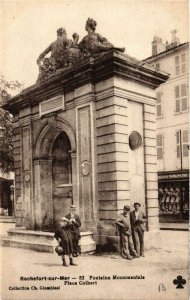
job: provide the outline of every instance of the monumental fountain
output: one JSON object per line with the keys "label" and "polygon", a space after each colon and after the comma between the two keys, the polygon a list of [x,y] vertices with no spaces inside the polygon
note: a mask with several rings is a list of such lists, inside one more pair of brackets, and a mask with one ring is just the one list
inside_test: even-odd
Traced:
{"label": "monumental fountain", "polygon": [[135,201],[140,202],[147,219],[146,245],[150,247],[157,245],[159,238],[159,229],[157,187],[156,145],[156,116],[155,112],[156,104],[155,89],[168,79],[168,75],[124,53],[124,48],[116,48],[105,38],[96,32],[96,21],[88,18],[86,25],[87,34],[79,43],[79,37],[77,33],[73,33],[73,39],[68,39],[65,28],[58,28],[57,33],[57,39],[46,49],[41,53],[37,60],[39,67],[39,75],[36,83],[8,101],[4,107],[13,114],[14,140],[15,179],[15,208],[16,228],[8,230],[8,238],[4,238],[4,245],[30,248],[42,251],[54,251],[53,231],[60,216],[65,215],[68,211],[70,204],[75,204],[82,222],[80,246],[82,252],[93,252],[97,245],[117,245],[118,235],[115,225],[116,216],[123,210],[123,206],[127,204],[132,206]]}

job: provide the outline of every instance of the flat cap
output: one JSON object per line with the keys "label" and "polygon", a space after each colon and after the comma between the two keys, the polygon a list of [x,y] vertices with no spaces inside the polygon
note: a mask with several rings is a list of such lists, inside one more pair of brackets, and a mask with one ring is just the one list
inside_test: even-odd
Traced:
{"label": "flat cap", "polygon": [[129,210],[130,210],[130,206],[126,205],[124,205],[124,209]]}
{"label": "flat cap", "polygon": [[69,221],[66,217],[62,217],[61,216],[60,221],[67,221],[68,222]]}
{"label": "flat cap", "polygon": [[134,206],[137,205],[141,206],[141,204],[137,202],[136,203],[135,201]]}
{"label": "flat cap", "polygon": [[70,208],[72,208],[76,209],[76,206],[74,205],[70,205]]}

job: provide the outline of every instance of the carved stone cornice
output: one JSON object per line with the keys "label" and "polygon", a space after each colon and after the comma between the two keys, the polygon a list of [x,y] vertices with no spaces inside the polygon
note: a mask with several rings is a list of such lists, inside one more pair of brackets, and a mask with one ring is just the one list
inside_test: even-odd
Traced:
{"label": "carved stone cornice", "polygon": [[87,59],[79,64],[75,67],[69,68],[66,70],[61,70],[45,82],[41,83],[37,83],[24,90],[18,95],[10,99],[3,108],[8,110],[13,114],[21,110],[26,107],[31,107],[36,105],[45,100],[62,93],[68,93],[81,86],[88,83],[95,84],[103,80],[116,76],[126,79],[130,81],[137,82],[149,87],[150,88],[155,89],[169,78],[169,74],[161,71],[157,71],[149,65],[141,61],[135,59],[127,55],[119,53],[115,51],[110,51],[110,52],[98,55],[94,58]]}

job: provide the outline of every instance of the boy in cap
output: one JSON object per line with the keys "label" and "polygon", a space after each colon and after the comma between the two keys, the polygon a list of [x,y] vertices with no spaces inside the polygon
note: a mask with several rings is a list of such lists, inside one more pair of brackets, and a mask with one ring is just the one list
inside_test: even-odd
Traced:
{"label": "boy in cap", "polygon": [[[134,244],[133,244],[131,227],[130,220],[130,207],[127,205],[125,205],[123,211],[123,213],[119,215],[118,216],[115,223],[118,226],[120,235],[121,254],[122,256],[123,257],[129,260],[133,259],[134,257],[138,258],[139,256],[136,252],[134,248]],[[130,251],[131,252],[133,256],[130,255]]]}
{"label": "boy in cap", "polygon": [[80,230],[81,222],[79,217],[76,213],[75,215],[76,210],[76,206],[74,205],[70,205],[70,212],[65,216],[69,221],[68,223],[70,230],[72,238],[73,246],[73,256],[78,256],[79,254],[79,248],[78,244],[80,237]]}
{"label": "boy in cap", "polygon": [[142,211],[140,209],[141,204],[137,202],[135,202],[134,205],[134,209],[131,213],[131,224],[134,241],[135,248],[138,254],[139,255],[143,257],[145,256],[144,253],[144,235],[145,227],[144,220],[144,215]]}
{"label": "boy in cap", "polygon": [[76,266],[78,265],[74,263],[72,254],[73,252],[72,236],[71,235],[68,224],[68,219],[64,217],[62,217],[59,222],[59,227],[56,229],[55,234],[54,236],[59,243],[59,246],[61,247],[56,247],[56,252],[59,253],[57,254],[62,256],[63,266],[67,267],[69,266],[66,261],[65,256],[65,255],[69,255],[70,265]]}

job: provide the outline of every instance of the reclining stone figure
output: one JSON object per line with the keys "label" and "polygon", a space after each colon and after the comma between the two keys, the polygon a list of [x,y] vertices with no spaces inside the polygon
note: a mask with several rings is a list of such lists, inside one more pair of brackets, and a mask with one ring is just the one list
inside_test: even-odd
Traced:
{"label": "reclining stone figure", "polygon": [[121,52],[125,52],[125,48],[118,48],[113,46],[106,38],[101,36],[100,34],[95,32],[96,27],[97,23],[95,20],[88,18],[88,21],[87,19],[85,29],[88,33],[82,40],[79,44],[79,45],[80,50],[84,53],[85,56],[89,56],[100,53],[100,52],[104,52],[112,50],[117,50]]}

